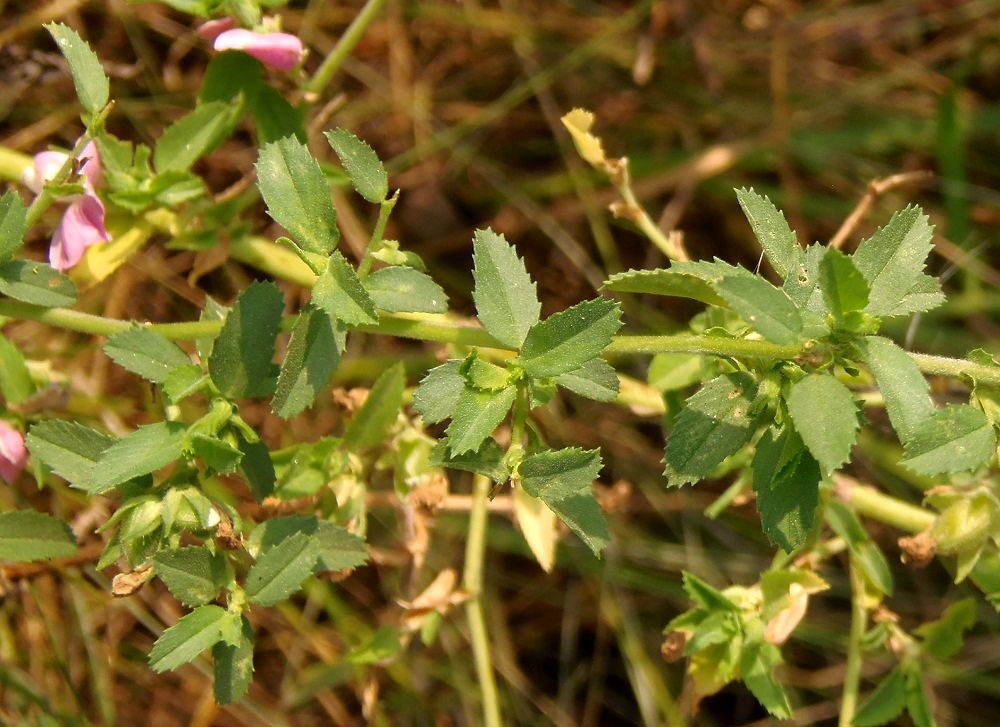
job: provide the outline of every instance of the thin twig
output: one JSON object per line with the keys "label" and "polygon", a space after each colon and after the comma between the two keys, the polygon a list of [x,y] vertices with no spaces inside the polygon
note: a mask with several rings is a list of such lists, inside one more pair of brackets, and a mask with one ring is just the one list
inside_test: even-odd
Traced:
{"label": "thin twig", "polygon": [[902,185],[920,182],[933,178],[933,173],[928,170],[898,173],[890,176],[870,181],[867,190],[857,205],[828,243],[829,247],[840,249],[879,197],[894,188]]}

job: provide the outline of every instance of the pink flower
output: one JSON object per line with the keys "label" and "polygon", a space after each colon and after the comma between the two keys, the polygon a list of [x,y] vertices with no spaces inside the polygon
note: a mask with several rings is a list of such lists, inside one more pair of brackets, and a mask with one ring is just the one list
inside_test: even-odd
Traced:
{"label": "pink flower", "polygon": [[[78,263],[90,245],[111,239],[104,225],[105,208],[95,192],[95,187],[99,184],[101,176],[100,159],[96,145],[90,140],[77,157],[81,161],[82,183],[85,191],[83,195],[69,196],[70,203],[51,241],[49,254],[50,264],[58,270],[65,271]],[[22,181],[36,193],[40,193],[45,183],[54,178],[68,158],[67,154],[54,151],[45,151],[34,156],[34,164],[25,171]]]}
{"label": "pink flower", "polygon": [[215,41],[220,34],[235,27],[235,19],[228,17],[224,17],[205,22],[196,29],[196,33],[201,37],[209,41]]}
{"label": "pink flower", "polygon": [[9,484],[13,484],[25,468],[28,454],[24,444],[23,435],[4,420],[0,420],[0,477]]}
{"label": "pink flower", "polygon": [[267,65],[282,70],[290,70],[300,63],[304,55],[304,48],[301,41],[296,36],[285,33],[260,33],[242,29],[230,29],[220,33],[215,39],[214,46],[215,51],[239,50],[249,54]]}

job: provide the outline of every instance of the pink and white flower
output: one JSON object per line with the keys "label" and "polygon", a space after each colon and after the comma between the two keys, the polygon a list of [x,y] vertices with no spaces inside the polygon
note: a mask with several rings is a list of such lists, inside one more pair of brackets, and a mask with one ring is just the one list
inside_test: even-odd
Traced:
{"label": "pink and white flower", "polygon": [[[105,209],[95,190],[101,179],[100,157],[96,146],[92,140],[83,149],[77,157],[82,163],[80,168],[84,194],[69,197],[70,203],[51,241],[49,254],[50,264],[58,270],[65,271],[78,263],[90,245],[112,239],[104,226]],[[55,151],[46,151],[35,155],[33,165],[25,171],[22,181],[38,195],[46,183],[53,179],[68,159],[68,154]]]}
{"label": "pink and white flower", "polygon": [[267,65],[282,70],[290,70],[299,64],[304,56],[304,47],[300,39],[293,35],[285,33],[262,33],[236,28],[223,31],[215,37],[213,46],[216,51],[237,50],[247,53]]}
{"label": "pink and white flower", "polygon": [[0,420],[0,478],[9,484],[13,484],[25,468],[27,461],[28,453],[25,447],[23,435],[4,420]]}

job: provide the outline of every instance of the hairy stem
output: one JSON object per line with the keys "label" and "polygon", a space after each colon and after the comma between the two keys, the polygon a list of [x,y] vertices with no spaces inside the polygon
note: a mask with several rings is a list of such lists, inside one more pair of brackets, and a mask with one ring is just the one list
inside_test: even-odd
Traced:
{"label": "hairy stem", "polygon": [[839,721],[838,727],[851,727],[857,706],[862,662],[862,640],[866,628],[867,614],[864,602],[865,598],[865,586],[864,577],[852,556],[850,563],[850,574],[852,587],[851,606],[851,622]]}
{"label": "hairy stem", "polygon": [[490,480],[482,475],[475,475],[468,533],[466,543],[463,587],[471,596],[465,607],[472,644],[474,660],[482,698],[484,724],[488,727],[499,727],[503,724],[501,716],[497,689],[492,663],[491,648],[482,606],[482,588],[488,514],[488,499],[491,487]]}
{"label": "hairy stem", "polygon": [[381,202],[377,221],[370,239],[367,245],[357,271],[360,278],[364,279],[368,274],[374,260],[373,254],[381,244],[386,225],[393,209],[399,198],[398,189],[391,197]]}

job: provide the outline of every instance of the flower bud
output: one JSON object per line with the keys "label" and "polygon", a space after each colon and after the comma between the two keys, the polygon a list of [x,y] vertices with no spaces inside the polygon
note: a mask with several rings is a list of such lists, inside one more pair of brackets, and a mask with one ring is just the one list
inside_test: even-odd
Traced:
{"label": "flower bud", "polygon": [[25,468],[28,454],[24,444],[23,435],[4,420],[0,420],[0,476],[6,483],[13,484]]}
{"label": "flower bud", "polygon": [[215,39],[213,48],[217,51],[234,50],[243,51],[267,65],[282,70],[290,70],[302,61],[304,50],[302,43],[296,36],[285,33],[259,33],[244,29],[231,29],[223,32]]}
{"label": "flower bud", "polygon": [[936,543],[938,552],[944,554],[952,554],[970,547],[979,545],[989,534],[998,517],[998,509],[996,501],[985,492],[960,499],[946,508],[937,519],[930,532]]}

